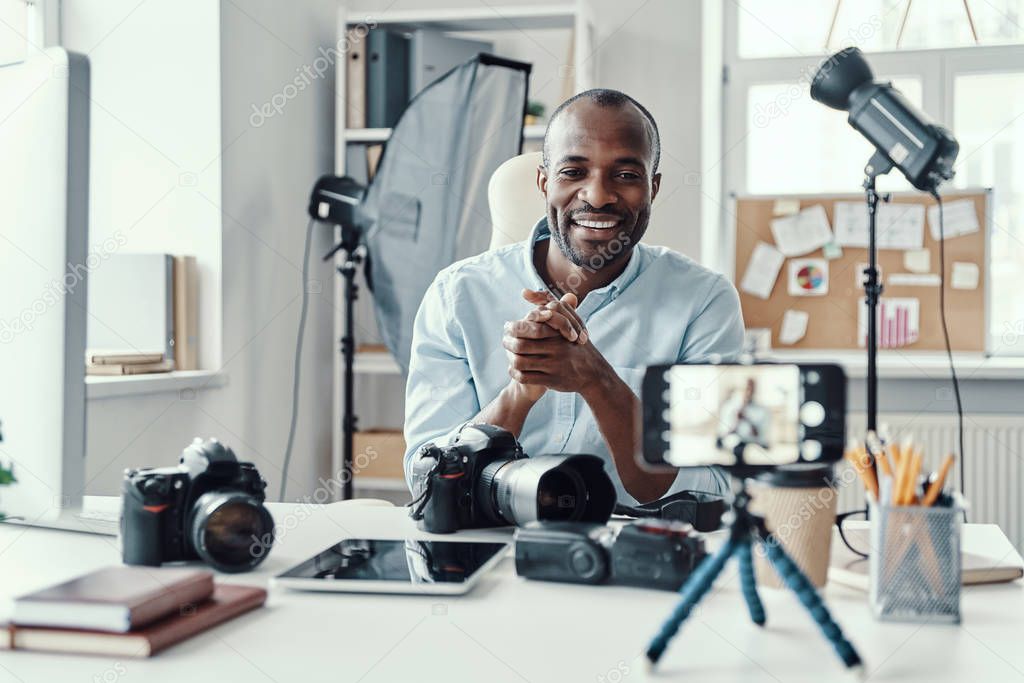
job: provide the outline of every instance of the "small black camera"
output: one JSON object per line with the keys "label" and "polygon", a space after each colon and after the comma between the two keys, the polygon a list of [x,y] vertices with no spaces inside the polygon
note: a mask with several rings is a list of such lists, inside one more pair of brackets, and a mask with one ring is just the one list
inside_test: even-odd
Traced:
{"label": "small black camera", "polygon": [[518,575],[532,579],[574,583],[623,585],[677,591],[696,567],[706,556],[703,540],[693,534],[690,525],[663,520],[646,520],[625,525],[618,529],[601,525],[566,522],[533,523],[515,532],[516,571]]}
{"label": "small black camera", "polygon": [[206,441],[197,438],[182,452],[178,466],[126,470],[123,483],[122,550],[124,564],[158,566],[165,562],[200,559],[219,571],[233,573],[251,570],[265,558],[273,542],[273,519],[264,505],[266,483],[252,463],[238,461],[232,450],[213,439]]}
{"label": "small black camera", "polygon": [[434,533],[451,533],[461,529],[525,524],[536,520],[555,520],[604,522],[609,519],[616,501],[614,486],[604,469],[604,462],[598,456],[588,454],[527,456],[512,434],[496,426],[484,424],[466,424],[449,447],[439,447],[431,443],[420,448],[413,464],[413,488],[412,515],[421,529]]}

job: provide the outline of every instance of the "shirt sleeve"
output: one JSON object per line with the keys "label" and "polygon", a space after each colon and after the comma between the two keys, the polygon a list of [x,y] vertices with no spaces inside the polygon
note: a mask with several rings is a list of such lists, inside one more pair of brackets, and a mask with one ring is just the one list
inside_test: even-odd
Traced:
{"label": "shirt sleeve", "polygon": [[406,444],[403,469],[411,491],[411,466],[415,455],[422,446],[431,442],[446,444],[462,425],[480,412],[480,406],[466,354],[463,330],[455,318],[449,290],[449,275],[442,272],[429,287],[421,303],[414,322],[408,380],[406,384],[404,433]]}
{"label": "shirt sleeve", "polygon": [[681,363],[706,363],[714,360],[725,361],[734,361],[742,351],[744,332],[744,327],[738,294],[732,284],[719,274],[714,280],[701,310],[688,326],[682,342],[677,360]]}

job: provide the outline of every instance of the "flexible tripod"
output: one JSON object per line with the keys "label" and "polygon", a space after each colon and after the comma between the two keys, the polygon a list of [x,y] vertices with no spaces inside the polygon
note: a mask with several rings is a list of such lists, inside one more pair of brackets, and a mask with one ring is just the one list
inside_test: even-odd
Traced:
{"label": "flexible tripod", "polygon": [[766,614],[756,588],[753,565],[752,546],[755,541],[762,544],[770,561],[788,588],[792,590],[817,623],[823,633],[847,668],[859,667],[862,662],[855,649],[832,618],[821,598],[809,580],[782,548],[777,539],[767,529],[763,519],[749,511],[750,498],[742,478],[734,474],[739,481],[740,492],[735,497],[732,509],[733,519],[730,525],[728,539],[716,553],[703,561],[690,576],[680,590],[681,599],[648,647],[646,656],[652,666],[656,664],[679,629],[697,604],[708,592],[730,558],[737,555],[742,592],[752,621],[760,627],[766,622]]}

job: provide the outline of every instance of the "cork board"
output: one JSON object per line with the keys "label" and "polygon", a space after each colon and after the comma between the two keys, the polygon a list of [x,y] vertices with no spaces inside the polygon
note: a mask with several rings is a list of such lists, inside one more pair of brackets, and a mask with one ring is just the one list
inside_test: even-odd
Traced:
{"label": "cork board", "polygon": [[[746,328],[771,328],[773,349],[860,349],[858,337],[858,310],[864,297],[858,265],[867,263],[867,249],[843,246],[841,257],[829,261],[828,293],[822,296],[790,296],[787,285],[790,258],[786,258],[768,298],[764,299],[740,290],[740,299]],[[945,239],[946,314],[951,345],[954,350],[980,352],[986,351],[987,325],[988,242],[990,190],[966,190],[943,193],[944,204],[964,199],[973,201],[980,229],[976,232]],[[745,197],[736,198],[735,283],[740,284],[756,244],[762,242],[775,245],[770,226],[776,199],[798,200],[801,210],[819,204],[824,207],[830,225],[834,226],[834,203],[864,201],[863,194],[821,196]],[[879,249],[878,260],[884,286],[882,297],[912,297],[920,300],[918,341],[900,348],[908,350],[936,351],[945,349],[939,310],[939,286],[892,285],[889,280],[894,273],[906,273],[903,250]],[[779,335],[784,314],[789,309],[805,311],[810,315],[805,336],[794,344],[780,344]],[[951,284],[953,262],[973,262],[980,268],[977,289],[952,289]],[[930,225],[926,218],[923,247],[930,252],[930,273],[939,274],[939,243],[930,235]],[[895,193],[890,200],[894,203],[916,203],[929,207],[936,203],[930,196],[912,193]],[[824,258],[823,249],[818,249],[797,258]]]}

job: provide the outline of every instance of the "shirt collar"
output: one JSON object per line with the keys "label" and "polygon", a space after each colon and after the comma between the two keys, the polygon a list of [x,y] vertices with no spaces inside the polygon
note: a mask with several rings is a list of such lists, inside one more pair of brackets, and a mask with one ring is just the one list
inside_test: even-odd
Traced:
{"label": "shirt collar", "polygon": [[[535,289],[541,289],[550,291],[536,269],[533,258],[536,243],[551,236],[547,218],[545,215],[534,226],[523,250],[523,256],[526,270],[535,285]],[[638,275],[640,267],[640,259],[637,253],[638,245],[634,245],[627,266],[620,275],[607,285],[591,292],[600,296],[610,295],[614,298],[628,287]]]}

